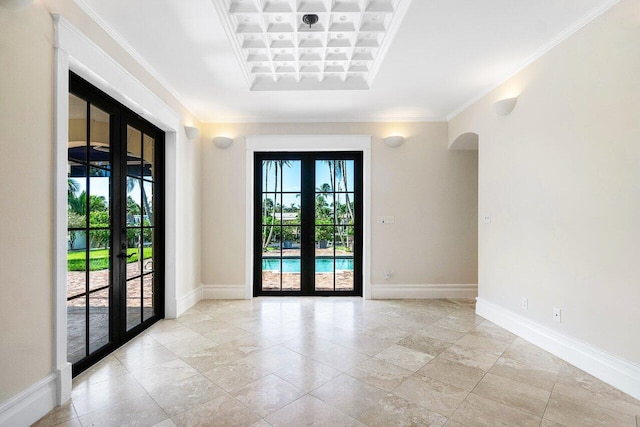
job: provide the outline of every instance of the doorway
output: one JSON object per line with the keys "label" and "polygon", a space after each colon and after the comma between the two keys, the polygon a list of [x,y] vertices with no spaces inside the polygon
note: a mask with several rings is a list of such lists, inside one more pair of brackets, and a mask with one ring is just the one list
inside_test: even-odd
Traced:
{"label": "doorway", "polygon": [[362,152],[256,152],[254,156],[254,281],[254,296],[280,295],[331,296],[362,296],[362,254],[363,250],[362,221],[362,189],[363,185]]}
{"label": "doorway", "polygon": [[73,376],[81,372],[164,316],[164,259],[163,234],[164,133],[101,91],[71,72],[69,78],[69,124],[67,180],[68,221],[67,236],[67,360],[72,363]]}

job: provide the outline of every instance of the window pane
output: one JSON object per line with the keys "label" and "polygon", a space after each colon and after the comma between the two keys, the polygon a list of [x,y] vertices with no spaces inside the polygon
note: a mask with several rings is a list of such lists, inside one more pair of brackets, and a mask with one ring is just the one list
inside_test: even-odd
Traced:
{"label": "window pane", "polygon": [[335,276],[336,286],[336,291],[351,291],[355,289],[354,282],[354,260],[353,255],[349,257],[336,257],[335,262],[335,266],[336,272]]}
{"label": "window pane", "polygon": [[153,302],[153,283],[154,277],[153,273],[143,276],[143,320],[146,320],[154,316],[155,312]]}
{"label": "window pane", "polygon": [[141,301],[142,277],[131,279],[126,281],[126,320],[127,330],[129,330],[141,323]]}
{"label": "window pane", "polygon": [[354,160],[335,160],[335,185],[336,191],[342,192],[355,191],[354,182]]}
{"label": "window pane", "polygon": [[142,191],[142,195],[141,199],[142,201],[143,215],[142,224],[146,226],[153,226],[155,223],[153,214],[154,200],[153,193],[154,195],[154,184],[147,181],[143,181]]}
{"label": "window pane", "polygon": [[316,256],[333,256],[334,226],[315,226],[315,236]]}
{"label": "window pane", "polygon": [[282,191],[289,192],[301,192],[301,161],[297,160],[288,160],[282,162],[282,170],[283,176]]}
{"label": "window pane", "polygon": [[109,207],[110,193],[110,178],[107,171],[91,167],[90,169],[89,188],[90,197],[89,200],[89,223],[90,227],[110,227],[110,211]]}
{"label": "window pane", "polygon": [[281,162],[280,160],[265,160],[261,163],[263,164],[262,176],[263,192],[268,192],[272,193],[281,191],[281,181],[282,177]]}
{"label": "window pane", "polygon": [[332,225],[334,222],[334,217],[333,213],[334,205],[334,195],[331,193],[315,193],[315,224],[320,225]]}
{"label": "window pane", "polygon": [[329,192],[333,191],[334,186],[335,166],[335,161],[331,160],[316,160],[316,170],[315,187],[317,192]]}
{"label": "window pane", "polygon": [[149,180],[153,180],[154,176],[154,160],[155,140],[151,137],[145,134],[143,137],[143,153],[144,157],[143,166],[143,175],[145,179]]}
{"label": "window pane", "polygon": [[141,244],[142,246],[141,237],[141,228],[127,228],[127,242],[126,275],[127,279],[129,279],[138,276],[142,273],[142,269]]}
{"label": "window pane", "polygon": [[263,225],[270,225],[273,223],[279,223],[280,219],[278,214],[277,218],[275,214],[275,209],[276,203],[280,204],[281,195],[272,193],[263,193],[262,198],[262,217]]}
{"label": "window pane", "polygon": [[94,352],[109,343],[109,289],[107,288],[90,294],[89,297],[90,304],[89,309],[89,314],[90,352]]}
{"label": "window pane", "polygon": [[[86,188],[87,190],[87,170],[86,166],[69,161],[68,168],[68,228],[85,228],[87,219],[86,210],[87,206]],[[71,242],[71,249],[73,249],[75,242]]]}
{"label": "window pane", "polygon": [[142,156],[142,133],[136,129],[130,126],[127,126],[127,174],[131,176],[138,177],[142,176],[141,164]]}
{"label": "window pane", "polygon": [[354,239],[355,227],[351,226],[337,226],[336,229],[335,243],[337,256],[343,255],[347,255],[352,256],[354,249]]}
{"label": "window pane", "polygon": [[263,258],[262,263],[262,290],[280,290],[281,282],[281,258]]}
{"label": "window pane", "polygon": [[282,261],[282,290],[289,291],[299,291],[301,288],[301,262],[300,258],[284,258]]}
{"label": "window pane", "polygon": [[142,189],[141,185],[142,181],[140,179],[127,177],[127,213],[126,218],[127,226],[139,226],[142,222]]}
{"label": "window pane", "polygon": [[287,225],[300,224],[301,212],[301,194],[282,194],[282,203],[283,211],[282,215],[283,225]]}
{"label": "window pane", "polygon": [[111,258],[109,246],[110,236],[109,230],[91,230],[89,242],[90,247],[89,254],[89,266],[90,270],[89,277],[89,289],[91,290],[110,285],[110,270]]}
{"label": "window pane", "polygon": [[81,162],[87,162],[87,103],[75,95],[69,94],[69,120],[68,125],[69,129],[68,138],[68,159]]}
{"label": "window pane", "polygon": [[289,257],[294,256],[299,257],[300,255],[301,242],[300,227],[298,226],[283,226],[282,229],[282,250],[283,256]]}
{"label": "window pane", "polygon": [[280,234],[280,226],[266,226],[262,228],[262,247],[263,257],[281,257],[281,243],[279,238]]}
{"label": "window pane", "polygon": [[355,206],[354,202],[355,194],[353,193],[339,193],[335,195],[336,199],[335,204],[335,217],[336,224],[349,225],[353,225],[355,217]]}
{"label": "window pane", "polygon": [[92,165],[99,166],[105,168],[110,168],[110,115],[93,105],[90,106],[90,136],[89,159]]}
{"label": "window pane", "polygon": [[148,273],[154,271],[153,255],[154,243],[154,238],[155,230],[152,228],[143,228],[142,232],[143,234],[143,255],[142,270],[143,274]]}

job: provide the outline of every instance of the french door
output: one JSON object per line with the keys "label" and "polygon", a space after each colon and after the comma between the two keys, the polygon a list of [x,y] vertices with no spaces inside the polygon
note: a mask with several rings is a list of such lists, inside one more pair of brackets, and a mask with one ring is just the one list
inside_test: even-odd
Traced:
{"label": "french door", "polygon": [[163,237],[163,177],[164,133],[76,75],[71,72],[69,88],[68,203],[68,227],[67,270],[68,360],[72,362],[74,376],[164,316]]}
{"label": "french door", "polygon": [[254,215],[254,296],[275,295],[362,296],[362,152],[271,152],[267,153],[255,153]]}

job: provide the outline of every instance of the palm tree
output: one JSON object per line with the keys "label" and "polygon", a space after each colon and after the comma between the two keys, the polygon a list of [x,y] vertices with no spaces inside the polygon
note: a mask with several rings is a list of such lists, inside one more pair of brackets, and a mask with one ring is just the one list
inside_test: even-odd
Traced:
{"label": "palm tree", "polygon": [[[291,167],[291,161],[285,160],[265,160],[263,163],[263,167],[265,171],[265,187],[269,192],[268,182],[271,169],[273,166],[275,183],[274,192],[278,193],[279,175],[279,171],[286,166]],[[269,235],[263,234],[263,239],[262,243],[263,251],[265,251],[269,245],[272,239],[276,220],[275,213],[278,209],[282,210],[282,206],[280,204],[276,204],[275,210],[271,216]],[[265,205],[263,215],[266,216],[269,214]]]}

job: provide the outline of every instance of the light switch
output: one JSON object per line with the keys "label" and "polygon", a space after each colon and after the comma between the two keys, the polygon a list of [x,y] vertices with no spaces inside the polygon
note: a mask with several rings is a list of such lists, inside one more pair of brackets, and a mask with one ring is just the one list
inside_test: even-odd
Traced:
{"label": "light switch", "polygon": [[377,222],[380,224],[391,224],[395,223],[395,217],[393,216],[378,216],[377,218]]}

